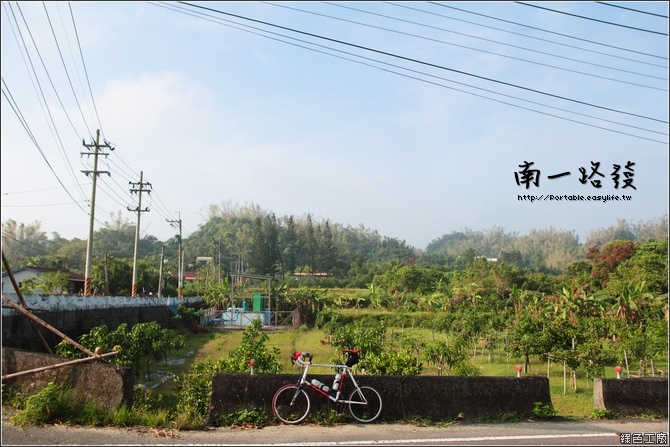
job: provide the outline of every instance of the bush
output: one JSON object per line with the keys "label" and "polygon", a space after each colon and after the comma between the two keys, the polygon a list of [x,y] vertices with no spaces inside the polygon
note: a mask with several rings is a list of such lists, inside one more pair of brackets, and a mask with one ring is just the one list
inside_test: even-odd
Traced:
{"label": "bush", "polygon": [[541,402],[535,402],[534,407],[532,411],[534,416],[539,419],[544,419],[551,418],[555,417],[559,412],[553,408],[549,405],[542,404]]}
{"label": "bush", "polygon": [[59,420],[68,420],[71,414],[76,411],[73,405],[73,400],[69,389],[50,382],[44,389],[26,399],[24,409],[14,417],[14,421],[17,425],[21,426],[42,424]]}

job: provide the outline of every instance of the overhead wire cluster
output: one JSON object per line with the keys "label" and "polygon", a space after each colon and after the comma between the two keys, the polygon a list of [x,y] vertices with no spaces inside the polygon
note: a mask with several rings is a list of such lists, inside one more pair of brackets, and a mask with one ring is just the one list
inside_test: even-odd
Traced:
{"label": "overhead wire cluster", "polygon": [[[208,2],[204,4],[181,1],[177,4],[168,2],[152,3],[158,6],[304,49],[343,59],[397,75],[559,119],[632,137],[667,145],[667,117],[635,112],[581,98],[577,92],[572,96],[557,93],[455,67],[406,54],[329,36],[323,33],[308,32],[298,28],[230,12],[223,5],[215,7]],[[570,46],[588,54],[580,59],[570,57],[555,51],[549,52],[457,31],[445,25],[439,27],[404,18],[401,12],[383,13],[368,11],[358,4],[322,2],[328,6],[357,12],[358,19],[338,16],[332,8],[326,13],[309,10],[300,4],[262,3],[266,5],[296,11],[304,14],[378,30],[390,34],[395,34],[511,59],[520,62],[653,91],[668,95],[667,56],[605,42],[601,42],[478,13],[446,3],[432,2],[416,2],[406,3],[382,2],[397,10],[407,9],[426,14],[521,36],[529,40],[540,40],[560,46]],[[424,29],[438,30],[448,35],[458,35],[495,43],[500,47],[512,47],[528,52],[532,56],[518,57],[505,54],[500,50],[490,51],[473,46],[460,44],[445,38],[436,38],[403,31],[392,24],[412,23]],[[452,9],[467,14],[472,14],[539,31],[543,34],[556,35],[569,42],[583,42],[582,47],[498,28],[485,24],[453,17],[441,13],[438,8]],[[622,26],[635,31],[667,36],[667,32],[645,29],[594,19],[612,26]],[[614,61],[603,64],[590,61],[588,53],[599,53]],[[640,65],[640,69],[632,70],[613,66],[617,60]],[[366,16],[391,20],[389,25],[382,26],[366,22]],[[559,60],[551,64],[530,58],[539,54]],[[576,69],[559,65],[561,60],[584,65],[588,68]],[[606,75],[596,71],[587,71],[589,66],[614,73]],[[637,82],[620,76],[630,75],[643,79]],[[516,7],[537,6],[517,1]],[[650,68],[657,68],[657,74],[651,73]],[[631,14],[645,12],[631,9]],[[655,14],[662,20],[668,17]],[[592,19],[581,16],[577,19]],[[666,20],[661,25],[668,26]]]}
{"label": "overhead wire cluster", "polygon": [[[25,72],[32,82],[38,102],[42,110],[52,141],[33,132],[33,127],[42,123],[29,123],[22,111],[22,107],[15,99],[10,85],[2,77],[2,95],[53,175],[71,200],[68,204],[75,204],[87,216],[90,211],[91,178],[89,173],[88,183],[82,183],[82,171],[92,172],[92,156],[80,156],[80,171],[76,171],[74,157],[87,152],[79,145],[77,153],[73,149],[73,142],[93,143],[96,129],[100,129],[103,137],[99,144],[107,143],[92,89],[73,9],[71,3],[51,2],[42,3],[43,13],[43,22],[28,21],[19,2],[2,2],[4,17],[11,30],[24,63]],[[117,151],[111,143],[111,150],[99,157],[98,171],[107,171],[110,175],[99,175],[95,194],[102,194],[124,209],[134,205],[138,197],[132,195],[129,186],[140,178],[139,170],[130,166],[122,156],[123,149]],[[167,207],[156,190],[151,188],[149,208],[169,222],[177,215]],[[52,42],[38,44],[34,37],[33,30],[46,25],[50,31]],[[99,201],[96,205],[95,221],[101,226],[100,212],[113,218],[114,213],[99,206]],[[44,147],[57,147],[62,169],[55,168],[54,151]],[[69,126],[59,125],[55,115],[65,117]],[[42,205],[17,205],[21,206],[40,207],[66,205],[62,203]],[[20,194],[32,191],[20,191],[10,194]]]}
{"label": "overhead wire cluster", "polygon": [[[524,70],[542,70],[559,79],[564,75],[600,85],[624,96],[651,93],[668,97],[667,15],[644,11],[645,3],[623,6],[605,2],[594,2],[589,10],[594,15],[576,14],[562,9],[560,4],[517,2],[503,3],[508,16],[491,15],[479,3],[423,2],[308,2],[304,3],[253,2],[260,8],[257,16],[231,12],[236,9],[227,2],[147,2],[159,8],[237,30],[306,51],[305,58],[317,53],[430,85],[552,118],[668,146],[668,117],[650,109],[632,109],[614,93],[605,104],[589,95],[588,87],[578,92],[532,84],[513,75]],[[87,213],[88,193],[73,165],[72,141],[92,140],[97,128],[105,135],[93,95],[72,5],[56,2],[43,4],[43,22],[39,24],[27,22],[19,2],[2,2],[4,17],[12,31],[48,126],[52,141],[36,136],[12,94],[11,87],[2,78],[2,95],[61,186],[79,208]],[[124,209],[135,201],[127,185],[138,181],[140,170],[130,166],[122,157],[123,147],[100,159],[110,171],[110,176],[100,175],[99,191]],[[486,68],[459,64],[453,55],[476,57],[485,56],[509,63],[509,70],[493,74]],[[444,49],[440,60],[427,58],[403,49],[410,46],[437,45]],[[552,26],[555,17],[581,24],[573,29],[599,27],[594,36],[564,31],[566,27]],[[151,209],[170,222],[174,215],[153,188]],[[639,41],[659,43],[639,46],[637,37],[622,41],[603,31],[608,27],[625,30],[632,36],[642,36]],[[49,45],[35,42],[32,29],[46,24],[53,38]],[[66,171],[54,169],[54,150],[44,151],[45,146],[55,147]],[[316,31],[308,24],[317,18],[333,25]],[[289,11],[303,19],[288,23],[279,11]],[[339,25],[357,31],[347,34],[331,34]],[[65,115],[68,125],[57,124],[55,113]],[[528,10],[543,20],[528,22]],[[81,162],[90,170],[88,157],[82,157]],[[369,33],[375,33],[375,39],[362,40]],[[638,17],[646,17],[645,25],[640,27]],[[610,19],[613,10],[618,20]],[[68,109],[66,102],[77,106]]]}

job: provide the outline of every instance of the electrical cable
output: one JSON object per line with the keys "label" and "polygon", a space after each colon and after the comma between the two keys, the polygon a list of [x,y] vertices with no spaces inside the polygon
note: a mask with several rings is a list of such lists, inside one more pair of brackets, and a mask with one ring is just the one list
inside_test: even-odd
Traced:
{"label": "electrical cable", "polygon": [[488,18],[494,20],[496,20],[544,32],[572,39],[586,42],[597,45],[634,53],[664,60],[668,60],[668,56],[661,56],[624,48],[591,40],[552,31],[545,29],[524,24],[484,14],[466,10],[449,5],[438,3],[430,0],[428,3],[446,8],[457,10],[463,12]]}
{"label": "electrical cable", "polygon": [[608,6],[622,9],[630,11],[648,15],[655,16],[662,18],[668,19],[667,15],[658,14],[639,10],[609,3],[600,1],[596,1],[596,3]]}
{"label": "electrical cable", "polygon": [[[5,82],[4,78],[1,79],[3,85],[2,92],[3,95],[19,120],[22,125],[45,162],[65,191],[70,197],[74,203],[79,204],[79,203],[70,193],[58,176],[48,160],[34,136],[28,124],[25,120],[18,107],[14,102],[13,98],[9,89]],[[86,212],[81,206],[82,211]]]}
{"label": "electrical cable", "polygon": [[[506,102],[441,84],[412,76],[400,73],[363,62],[350,59],[293,43],[284,41],[258,33],[194,15],[194,17],[199,18],[217,23],[284,43],[353,62],[412,79],[449,89],[479,97],[526,110],[584,125],[625,135],[643,139],[663,144],[667,144],[666,142],[636,135],[586,123]],[[481,90],[495,94],[512,98],[522,101],[587,117],[620,125],[663,135],[668,135],[665,133],[604,119],[547,105],[524,99],[516,98],[512,96],[473,86],[463,83],[446,79],[435,75],[431,75],[407,68],[376,60],[344,51],[330,48],[319,44],[304,41],[293,37],[285,36],[280,34],[231,21],[231,22],[243,27],[255,29],[265,33],[277,35],[289,39],[294,40],[346,54],[363,59],[370,60],[397,68],[435,78]],[[190,11],[173,9],[173,6],[155,5],[186,14],[193,15]],[[217,18],[217,20],[227,21],[228,20]],[[211,17],[199,12],[206,17]]]}
{"label": "electrical cable", "polygon": [[515,1],[515,3],[522,5],[536,8],[570,16],[587,20],[589,20],[609,25],[621,27],[638,31],[656,34],[664,36],[668,36],[668,33],[666,33],[650,30],[635,27],[602,20],[570,13],[536,5],[531,4],[519,1]]}
{"label": "electrical cable", "polygon": [[608,111],[667,124],[668,122],[663,120],[638,114],[623,111],[554,94],[487,77],[423,61],[351,43],[306,32],[256,19],[254,19],[231,13],[203,6],[193,4],[183,1],[179,1],[179,3],[198,8],[258,23],[325,40],[369,51],[435,68],[452,72],[499,84],[559,99]]}
{"label": "electrical cable", "polygon": [[[427,37],[386,28],[322,14],[282,5],[274,4],[270,2],[262,2],[271,5],[289,9],[351,23],[426,40],[445,44],[520,61],[593,77],[624,83],[641,87],[665,91],[668,90],[659,88],[616,79],[561,67],[529,60],[508,55],[444,41]],[[366,11],[342,5],[335,4],[328,2],[323,2],[327,4],[381,17],[430,28],[442,31],[485,41],[527,51],[571,61],[635,75],[667,81],[667,78],[617,68],[563,56],[519,46],[481,37],[415,22],[381,14]]]}

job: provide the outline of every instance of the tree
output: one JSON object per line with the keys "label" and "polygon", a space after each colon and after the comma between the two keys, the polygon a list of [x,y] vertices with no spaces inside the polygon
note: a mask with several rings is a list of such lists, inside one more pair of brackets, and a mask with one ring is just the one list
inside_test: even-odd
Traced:
{"label": "tree", "polygon": [[600,282],[602,289],[606,286],[609,276],[617,267],[620,263],[633,256],[636,247],[634,243],[628,240],[615,240],[604,245],[601,251],[596,245],[590,247],[586,254],[586,258],[590,260],[593,266],[592,273],[592,277],[596,279]]}
{"label": "tree", "polygon": [[51,295],[68,294],[68,274],[63,272],[51,272],[40,275],[36,283],[36,287],[42,290],[42,293]]}
{"label": "tree", "polygon": [[542,341],[543,325],[542,321],[536,318],[524,310],[518,317],[512,327],[510,334],[510,349],[513,354],[523,356],[524,360],[524,372],[527,373],[530,365],[530,355],[540,355],[544,354],[548,351]]}
{"label": "tree", "polygon": [[638,247],[633,255],[629,258],[620,262],[613,272],[609,275],[609,279],[606,286],[607,290],[614,294],[622,291],[624,286],[632,281],[644,281],[645,285],[645,291],[658,294],[668,293],[668,237],[663,240],[659,241],[650,240]]}

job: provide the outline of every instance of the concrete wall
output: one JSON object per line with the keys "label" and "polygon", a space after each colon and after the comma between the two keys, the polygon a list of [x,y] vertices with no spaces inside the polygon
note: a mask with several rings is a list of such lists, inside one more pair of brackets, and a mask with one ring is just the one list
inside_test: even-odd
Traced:
{"label": "concrete wall", "polygon": [[[44,388],[50,381],[58,385],[69,385],[76,396],[109,409],[118,408],[122,405],[132,405],[134,380],[134,375],[129,368],[113,365],[102,359],[57,368],[7,379],[3,381],[3,385],[26,396],[35,394]],[[38,353],[3,347],[2,352],[2,375],[35,369],[50,365],[62,363],[73,359],[48,354]]]}
{"label": "concrete wall", "polygon": [[[381,394],[383,403],[382,418],[389,420],[399,420],[415,417],[426,418],[434,421],[453,419],[461,415],[467,419],[484,418],[494,418],[515,412],[525,417],[531,416],[535,401],[552,406],[548,379],[541,377],[502,377],[402,376],[359,376],[355,377],[359,385],[371,385]],[[231,413],[244,409],[262,408],[271,415],[271,402],[276,390],[285,383],[297,383],[298,375],[248,374],[213,373],[210,420],[215,421],[219,415]],[[316,412],[320,405],[328,405],[326,399],[316,393],[310,393]],[[334,375],[309,375],[310,379],[315,378],[330,386]]]}
{"label": "concrete wall", "polygon": [[[87,296],[89,297],[74,295],[46,295],[32,294],[23,296],[28,307],[43,309],[53,312],[58,311],[67,311],[99,309],[153,307],[168,306],[179,303],[185,303],[190,305],[202,301],[202,297],[176,298],[136,297],[122,296]],[[15,303],[20,304],[16,293],[4,293],[3,295]],[[16,310],[8,308],[2,308],[2,315],[7,316],[19,313]]]}
{"label": "concrete wall", "polygon": [[[44,309],[44,311],[33,310],[33,314],[64,334],[75,340],[95,327],[104,324],[112,331],[125,322],[129,328],[138,323],[155,321],[162,325],[168,324],[174,315],[167,304],[184,303],[191,305],[198,304],[202,298],[142,298],[120,297],[94,297],[35,295],[25,295],[25,299],[29,308]],[[2,346],[45,352],[28,322],[28,318],[15,310],[3,308],[2,327]],[[53,348],[60,342],[61,338],[45,328],[40,327],[40,331],[49,345]],[[9,298],[16,302],[16,295],[10,294]]]}
{"label": "concrete wall", "polygon": [[639,415],[643,414],[668,416],[668,378],[652,378],[602,379],[594,379],[594,408],[607,410],[622,415]]}

